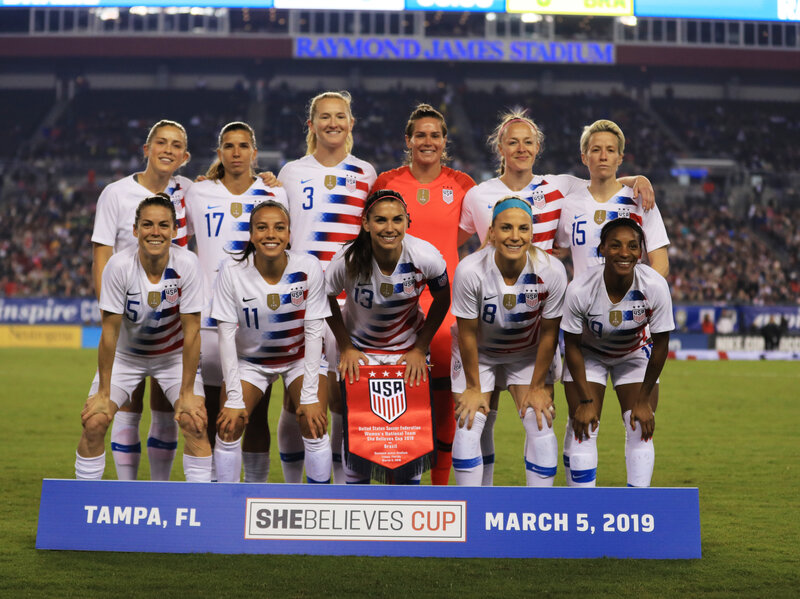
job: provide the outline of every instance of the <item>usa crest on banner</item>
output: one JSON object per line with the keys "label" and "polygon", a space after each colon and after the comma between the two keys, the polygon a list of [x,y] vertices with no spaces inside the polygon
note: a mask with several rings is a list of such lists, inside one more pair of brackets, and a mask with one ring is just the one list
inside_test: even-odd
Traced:
{"label": "usa crest on banner", "polygon": [[343,382],[345,400],[344,404],[345,462],[350,469],[364,476],[383,482],[397,482],[407,480],[429,469],[435,457],[434,444],[434,422],[432,416],[432,403],[428,381],[414,386],[407,386],[404,381],[405,365],[361,366],[359,380],[352,383]]}

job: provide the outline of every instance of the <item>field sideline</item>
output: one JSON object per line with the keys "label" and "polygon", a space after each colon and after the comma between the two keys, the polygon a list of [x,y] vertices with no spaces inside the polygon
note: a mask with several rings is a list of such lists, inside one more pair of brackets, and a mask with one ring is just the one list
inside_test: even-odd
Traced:
{"label": "field sideline", "polygon": [[[661,401],[657,415],[655,486],[697,486],[700,490],[703,559],[690,561],[617,560],[525,560],[183,555],[35,551],[34,547],[42,478],[73,478],[74,451],[80,434],[79,414],[94,370],[96,352],[88,350],[1,350],[0,355],[0,400],[8,426],[3,436],[4,465],[0,474],[0,597],[138,597],[146,595],[208,597],[383,597],[528,597],[534,595],[608,597],[788,597],[800,594],[800,475],[799,399],[800,369],[794,362],[668,362],[662,379]],[[503,397],[496,429],[497,460],[495,485],[520,485],[525,482],[521,462],[523,433],[509,397]],[[608,395],[602,421],[598,481],[603,486],[625,486],[623,430],[615,397]],[[561,443],[566,409],[562,392],[557,401],[557,434]],[[274,437],[270,481],[282,480]],[[279,401],[272,401],[270,420],[277,422]],[[183,478],[178,457],[172,477]],[[115,477],[110,457],[105,477]],[[560,465],[556,485],[564,485]],[[140,472],[148,472],[145,455]]]}

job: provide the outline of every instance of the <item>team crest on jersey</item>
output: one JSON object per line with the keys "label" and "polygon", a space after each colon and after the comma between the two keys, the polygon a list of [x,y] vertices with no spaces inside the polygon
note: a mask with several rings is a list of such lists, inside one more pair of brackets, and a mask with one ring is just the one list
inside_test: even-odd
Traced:
{"label": "team crest on jersey", "polygon": [[456,375],[460,372],[462,368],[462,363],[457,359],[453,361],[453,374]]}
{"label": "team crest on jersey", "polygon": [[538,290],[532,290],[534,291],[529,291],[525,293],[525,302],[528,307],[533,308],[537,307],[538,301]]}
{"label": "team crest on jersey", "polygon": [[336,185],[337,181],[337,177],[334,175],[326,175],[324,179],[324,184],[327,189],[332,190]]}
{"label": "team crest on jersey", "polygon": [[348,192],[353,193],[356,191],[356,185],[357,181],[355,175],[348,174],[345,181],[345,185]]}
{"label": "team crest on jersey", "polygon": [[535,190],[531,198],[532,204],[537,210],[541,210],[545,208],[546,204],[545,193],[541,190]]}
{"label": "team crest on jersey", "polygon": [[267,295],[267,305],[271,310],[275,310],[279,309],[281,305],[281,301],[279,293],[272,293]]}
{"label": "team crest on jersey", "polygon": [[388,283],[381,283],[379,290],[381,294],[386,298],[388,298],[392,296],[394,292],[394,288],[392,284]]}
{"label": "team crest on jersey", "polygon": [[442,198],[445,204],[451,204],[454,200],[454,193],[452,189],[448,188],[442,188]]}
{"label": "team crest on jersey", "polygon": [[403,283],[403,292],[408,295],[413,295],[416,289],[416,281],[413,277],[409,279],[406,279]]}
{"label": "team crest on jersey", "polygon": [[635,306],[632,311],[633,320],[637,323],[641,323],[645,320],[646,316],[646,311],[644,306]]}
{"label": "team crest on jersey", "polygon": [[423,205],[427,203],[430,199],[430,190],[426,189],[418,189],[416,198],[419,203]]}
{"label": "team crest on jersey", "polygon": [[613,310],[609,312],[609,323],[614,327],[618,327],[623,321],[623,315],[621,311],[617,310]]}
{"label": "team crest on jersey", "polygon": [[503,305],[507,310],[511,310],[516,306],[517,302],[517,296],[514,294],[503,294]]}
{"label": "team crest on jersey", "polygon": [[598,225],[602,225],[606,220],[606,210],[596,210],[594,214],[594,220]]}
{"label": "team crest on jersey", "polygon": [[376,415],[388,423],[393,422],[405,412],[407,407],[404,382],[402,378],[397,378],[393,379],[369,379],[370,405],[371,411]]}
{"label": "team crest on jersey", "polygon": [[166,287],[164,291],[164,296],[167,302],[171,304],[175,304],[179,298],[179,291],[177,285],[173,284]]}
{"label": "team crest on jersey", "polygon": [[304,298],[304,292],[302,288],[292,289],[290,293],[291,303],[295,306],[299,306],[303,304]]}
{"label": "team crest on jersey", "polygon": [[159,307],[161,303],[161,293],[156,291],[152,291],[148,293],[147,300],[148,305],[152,308],[155,309]]}

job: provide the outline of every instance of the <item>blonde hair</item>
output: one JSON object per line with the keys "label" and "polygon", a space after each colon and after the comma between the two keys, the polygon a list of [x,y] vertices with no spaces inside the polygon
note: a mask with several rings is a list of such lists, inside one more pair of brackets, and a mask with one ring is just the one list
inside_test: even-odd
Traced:
{"label": "blonde hair", "polygon": [[[550,258],[548,253],[532,243],[532,240],[528,248],[528,253],[532,261],[535,261],[543,257],[548,263]],[[497,216],[493,216],[492,221],[483,242],[476,252],[483,249],[489,245],[495,246],[490,240],[490,233]],[[519,200],[524,202],[525,200],[517,196],[508,196],[503,198],[495,204],[495,206],[509,200]]]}
{"label": "blonde hair", "polygon": [[487,139],[487,145],[495,152],[499,159],[499,166],[496,171],[499,175],[503,175],[505,171],[505,159],[500,150],[503,136],[508,126],[515,122],[523,122],[527,124],[531,127],[536,142],[538,147],[537,152],[534,158],[538,157],[541,153],[543,149],[544,139],[544,135],[534,121],[528,117],[526,109],[514,108],[508,112],[501,114],[501,120],[492,133]]}
{"label": "blonde hair", "polygon": [[[311,99],[308,109],[308,121],[313,122],[317,112],[317,106],[320,101],[326,99],[335,99],[340,100],[346,104],[346,110],[351,126],[355,120],[352,113],[352,98],[349,92],[344,90],[339,92],[333,91],[329,91],[321,93]],[[315,153],[317,148],[317,137],[312,126],[307,125],[306,146],[306,155],[310,155]],[[354,143],[352,129],[348,134],[346,139],[345,146],[346,151],[349,155],[353,147]]]}
{"label": "blonde hair", "polygon": [[[227,133],[234,131],[244,131],[248,133],[249,138],[254,150],[257,150],[255,133],[251,126],[246,123],[238,121],[234,121],[227,124],[222,128],[219,134],[217,150],[221,150],[224,137]],[[209,168],[206,173],[207,178],[214,181],[221,180],[225,174],[224,166],[218,156]],[[254,175],[254,169],[251,163],[250,168],[251,176]]]}
{"label": "blonde hair", "polygon": [[[405,135],[406,139],[410,139],[413,135],[415,125],[417,120],[424,118],[432,118],[438,120],[441,126],[442,134],[446,141],[448,130],[443,114],[427,103],[420,103],[414,109],[409,117],[405,130]],[[445,148],[442,153],[441,158],[442,164],[452,159],[447,153],[446,143]],[[412,160],[411,150],[406,148],[405,164],[411,164]]]}
{"label": "blonde hair", "polygon": [[618,140],[618,150],[620,155],[624,154],[625,142],[625,137],[620,127],[612,121],[604,119],[600,119],[591,124],[584,127],[580,140],[580,148],[582,154],[587,154],[589,142],[591,136],[595,133],[604,132],[609,132],[615,135]]}

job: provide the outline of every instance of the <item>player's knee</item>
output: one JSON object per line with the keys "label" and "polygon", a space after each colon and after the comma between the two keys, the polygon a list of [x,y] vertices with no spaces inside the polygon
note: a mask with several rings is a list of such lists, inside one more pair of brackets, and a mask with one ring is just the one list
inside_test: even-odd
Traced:
{"label": "player's knee", "polygon": [[111,422],[109,418],[106,414],[94,414],[88,418],[84,424],[84,432],[87,438],[93,439],[104,438]]}
{"label": "player's knee", "polygon": [[183,434],[187,441],[192,440],[196,440],[202,438],[207,438],[205,428],[198,430],[194,419],[187,414],[183,413],[179,418],[179,426]]}

